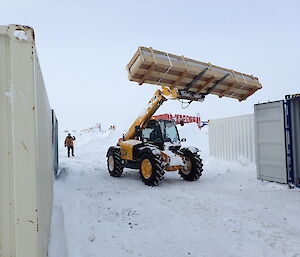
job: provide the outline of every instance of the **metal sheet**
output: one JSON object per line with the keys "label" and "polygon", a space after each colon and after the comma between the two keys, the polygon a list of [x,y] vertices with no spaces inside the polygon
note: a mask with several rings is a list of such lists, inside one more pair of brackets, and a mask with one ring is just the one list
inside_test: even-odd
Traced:
{"label": "metal sheet", "polygon": [[285,126],[284,101],[277,101],[275,102],[271,102],[255,105],[254,109],[255,117],[255,132],[256,152],[257,174],[257,178],[265,180],[283,183],[287,183],[286,153],[285,132]]}
{"label": "metal sheet", "polygon": [[248,159],[249,161],[254,162],[255,160],[254,133],[254,118],[253,113],[249,115],[238,116],[221,119],[209,120],[209,147],[210,155],[218,159],[230,161],[234,160],[238,160],[242,158]]}
{"label": "metal sheet", "polygon": [[34,33],[31,27],[13,25],[8,26],[0,26],[0,154],[1,158],[0,167],[0,256],[19,256],[42,257],[47,256],[47,252],[52,204],[53,165],[51,112],[38,61],[34,41]]}

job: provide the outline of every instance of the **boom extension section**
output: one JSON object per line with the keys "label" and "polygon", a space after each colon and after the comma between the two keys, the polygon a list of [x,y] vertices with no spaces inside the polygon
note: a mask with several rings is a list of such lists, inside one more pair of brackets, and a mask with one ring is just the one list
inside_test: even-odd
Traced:
{"label": "boom extension section", "polygon": [[158,109],[163,103],[164,102],[170,99],[174,100],[179,99],[185,99],[191,101],[203,101],[205,96],[205,94],[196,94],[192,92],[186,91],[181,91],[176,88],[172,89],[163,86],[161,89],[156,90],[155,94],[154,95],[149,102],[146,108],[137,118],[124,136],[124,140],[129,140],[134,138],[135,136],[135,131],[137,126],[141,128],[142,131],[145,127],[146,127],[148,122]]}
{"label": "boom extension section", "polygon": [[139,115],[127,132],[124,136],[124,140],[127,140],[134,139],[136,127],[139,126],[143,130],[146,126],[148,122],[154,114],[163,103],[169,99],[177,99],[178,96],[177,89],[172,90],[166,87],[162,87],[162,89],[157,89],[153,97],[152,97],[144,111]]}

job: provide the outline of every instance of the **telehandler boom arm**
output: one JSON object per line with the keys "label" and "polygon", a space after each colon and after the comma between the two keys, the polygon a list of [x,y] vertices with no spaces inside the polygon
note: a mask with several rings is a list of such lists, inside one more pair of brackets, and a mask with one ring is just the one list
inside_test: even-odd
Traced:
{"label": "telehandler boom arm", "polygon": [[177,99],[178,97],[177,89],[176,88],[171,90],[167,87],[162,87],[162,89],[158,89],[155,93],[153,97],[152,97],[144,111],[139,115],[127,132],[124,136],[124,140],[127,140],[134,139],[135,135],[135,129],[138,125],[143,130],[146,126],[148,122],[154,114],[163,103],[169,99]]}

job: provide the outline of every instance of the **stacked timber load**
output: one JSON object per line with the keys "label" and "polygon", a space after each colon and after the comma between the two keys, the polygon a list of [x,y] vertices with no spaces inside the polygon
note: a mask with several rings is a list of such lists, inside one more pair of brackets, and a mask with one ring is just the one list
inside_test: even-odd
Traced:
{"label": "stacked timber load", "polygon": [[134,81],[140,84],[146,83],[163,86],[167,86],[172,89],[177,88],[184,100],[184,92],[195,95],[204,96],[210,94],[214,94],[220,97],[228,97],[237,99],[242,102],[262,87],[257,78],[252,75],[249,75],[217,66],[184,57],[155,50],[151,48],[139,47],[137,51],[128,64],[127,69],[130,81]]}

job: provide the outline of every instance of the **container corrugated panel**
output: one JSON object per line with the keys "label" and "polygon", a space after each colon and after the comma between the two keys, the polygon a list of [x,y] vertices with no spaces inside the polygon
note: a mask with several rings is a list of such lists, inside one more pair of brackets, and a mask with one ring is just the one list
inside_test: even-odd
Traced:
{"label": "container corrugated panel", "polygon": [[11,25],[9,26],[0,26],[0,154],[1,158],[0,169],[0,256],[19,257],[23,256],[38,257],[46,257],[47,253],[50,225],[52,205],[53,163],[51,111],[40,68],[35,48],[33,29],[27,26]]}
{"label": "container corrugated panel", "polygon": [[221,119],[209,120],[209,147],[210,155],[218,159],[228,161],[237,160],[240,158],[245,158],[252,162],[255,162],[255,155],[254,132],[254,114],[238,116]]}

